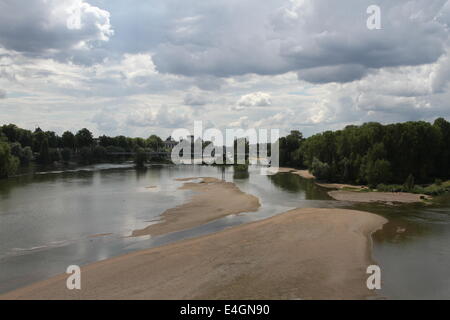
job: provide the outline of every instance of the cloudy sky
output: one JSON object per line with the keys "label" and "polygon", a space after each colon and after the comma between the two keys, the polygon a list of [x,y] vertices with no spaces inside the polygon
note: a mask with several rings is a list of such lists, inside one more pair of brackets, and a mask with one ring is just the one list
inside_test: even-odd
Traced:
{"label": "cloudy sky", "polygon": [[[60,133],[67,129],[75,131],[86,126],[96,134],[146,136],[155,133],[166,136],[179,127],[192,128],[194,120],[203,120],[208,127],[279,128],[284,133],[291,129],[299,129],[307,135],[329,129],[338,129],[348,124],[378,121],[385,123],[412,120],[431,120],[440,116],[450,118],[450,0],[228,0],[0,0],[0,124],[13,123],[32,130],[37,126]],[[367,8],[374,4],[381,8],[381,30],[367,29]]]}

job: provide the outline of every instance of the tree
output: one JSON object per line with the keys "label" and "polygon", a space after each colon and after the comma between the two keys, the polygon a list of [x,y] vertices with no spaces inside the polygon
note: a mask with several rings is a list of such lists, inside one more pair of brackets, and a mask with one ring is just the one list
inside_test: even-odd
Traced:
{"label": "tree", "polygon": [[0,178],[6,178],[12,175],[17,171],[19,164],[19,159],[11,154],[10,150],[10,146],[5,142],[0,141]]}
{"label": "tree", "polygon": [[33,159],[33,154],[32,150],[30,146],[26,146],[26,147],[22,149],[22,157],[20,160],[22,165],[24,166],[28,166],[31,162]]}
{"label": "tree", "polygon": [[50,150],[49,148],[50,161],[51,163],[55,162],[59,162],[61,159],[61,155],[58,149],[52,148]]}
{"label": "tree", "polygon": [[71,160],[72,154],[72,149],[68,148],[64,148],[61,152],[61,159],[66,163],[67,163]]}
{"label": "tree", "polygon": [[82,147],[79,151],[79,163],[85,165],[93,163],[94,158],[92,149],[88,147]]}
{"label": "tree", "polygon": [[302,167],[304,162],[303,153],[299,150],[304,140],[303,135],[299,130],[294,130],[286,137],[279,139],[280,165],[285,166]]}
{"label": "tree", "polygon": [[41,146],[44,140],[47,138],[45,133],[39,128],[37,128],[33,134],[32,137],[33,137],[32,150],[35,152],[40,152]]}
{"label": "tree", "polygon": [[56,134],[56,133],[52,131],[49,131],[45,132],[48,142],[50,148],[58,148],[59,146],[60,139]]}
{"label": "tree", "polygon": [[368,164],[366,171],[366,180],[370,187],[375,187],[379,184],[389,182],[391,179],[391,166],[388,160],[380,159],[375,161]]}
{"label": "tree", "polygon": [[11,154],[16,157],[20,160],[20,165],[23,166],[28,166],[31,161],[33,157],[32,149],[28,146],[24,148],[23,149],[21,145],[19,142],[15,142],[10,145],[11,150]]}
{"label": "tree", "polygon": [[96,162],[101,162],[105,160],[107,156],[107,151],[105,147],[101,146],[96,146],[93,150],[93,160]]}
{"label": "tree", "polygon": [[75,136],[75,139],[77,148],[91,147],[93,144],[94,139],[92,134],[88,129],[84,128],[79,131],[78,132]]}
{"label": "tree", "polygon": [[153,151],[157,151],[162,148],[163,144],[163,142],[161,138],[155,135],[151,135],[147,140],[147,146]]}
{"label": "tree", "polygon": [[322,180],[329,180],[331,175],[331,171],[330,167],[328,163],[321,162],[319,159],[315,158],[314,159],[311,166],[311,172],[317,179]]}
{"label": "tree", "polygon": [[135,157],[135,164],[137,168],[144,168],[147,160],[147,155],[144,150],[145,149],[140,148],[138,149],[137,149]]}
{"label": "tree", "polygon": [[64,148],[69,148],[67,149],[73,150],[75,149],[76,143],[75,137],[73,133],[69,131],[67,131],[63,133],[62,138],[62,144]]}
{"label": "tree", "polygon": [[48,141],[49,140],[45,139],[44,140],[41,144],[40,152],[39,153],[38,162],[43,165],[46,165],[51,163],[51,158]]}

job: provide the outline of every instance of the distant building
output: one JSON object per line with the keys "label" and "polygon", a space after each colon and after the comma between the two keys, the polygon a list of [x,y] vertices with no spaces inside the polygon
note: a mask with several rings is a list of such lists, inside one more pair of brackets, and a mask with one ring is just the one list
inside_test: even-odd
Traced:
{"label": "distant building", "polygon": [[172,138],[173,137],[169,137],[163,142],[164,144],[164,148],[170,150],[171,150],[179,143]]}

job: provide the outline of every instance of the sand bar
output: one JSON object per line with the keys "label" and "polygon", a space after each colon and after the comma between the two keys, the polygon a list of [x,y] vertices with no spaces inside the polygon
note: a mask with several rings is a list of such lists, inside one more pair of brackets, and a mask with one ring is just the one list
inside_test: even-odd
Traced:
{"label": "sand bar", "polygon": [[316,182],[317,185],[328,189],[352,189],[355,191],[367,190],[370,189],[366,186],[360,185],[356,185],[337,183],[320,183]]}
{"label": "sand bar", "polygon": [[339,190],[327,192],[334,199],[340,201],[362,202],[366,203],[371,202],[398,203],[412,203],[423,202],[423,199],[430,199],[431,197],[421,194],[404,193],[376,192],[356,192],[350,191]]}
{"label": "sand bar", "polygon": [[[375,202],[379,202],[391,204],[396,203],[414,203],[423,202],[424,199],[431,199],[432,197],[422,194],[405,193],[401,192],[397,193],[391,192],[368,191],[368,186],[336,183],[320,183],[316,181],[315,184],[321,187],[329,189],[337,189],[339,190],[327,192],[335,200],[341,201],[360,202],[364,203]],[[280,173],[287,173],[296,174],[306,179],[316,179],[308,170],[298,170],[290,168],[280,168]],[[342,189],[352,189],[355,191],[344,190]]]}
{"label": "sand bar", "polygon": [[194,196],[186,203],[166,211],[160,217],[162,221],[159,223],[151,225],[143,229],[133,231],[132,236],[134,237],[148,235],[155,236],[192,228],[232,214],[237,214],[245,212],[254,212],[258,210],[260,206],[259,199],[255,196],[243,193],[235,184],[212,178],[207,177],[203,178],[193,178],[177,179],[180,181],[200,180],[200,182],[188,182],[183,185],[181,189],[191,190],[195,192]]}
{"label": "sand bar", "polygon": [[315,176],[312,174],[307,170],[300,170],[291,168],[287,168],[281,167],[283,168],[278,168],[278,173],[289,173],[298,175],[306,179],[315,179]]}
{"label": "sand bar", "polygon": [[371,264],[371,233],[378,229],[387,221],[383,217],[365,212],[339,209],[297,209],[262,221],[246,224],[214,234],[138,252],[92,264],[82,268],[82,291],[70,291],[66,289],[66,275],[61,275],[3,295],[0,299],[352,299],[364,299],[372,294],[366,287],[366,267]]}

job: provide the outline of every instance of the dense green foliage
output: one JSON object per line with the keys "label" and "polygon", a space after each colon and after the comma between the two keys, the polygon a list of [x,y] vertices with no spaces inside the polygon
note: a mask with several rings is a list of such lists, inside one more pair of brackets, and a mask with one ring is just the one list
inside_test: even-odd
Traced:
{"label": "dense green foliage", "polygon": [[[80,130],[75,134],[69,131],[64,132],[60,137],[55,132],[49,131],[43,131],[38,127],[34,132],[20,128],[13,124],[0,126],[0,158],[0,178],[5,178],[15,173],[19,166],[27,166],[34,160],[39,164],[45,166],[57,163],[66,163],[75,162],[83,165],[88,164],[113,161],[124,159],[113,154],[127,153],[131,154],[136,152],[135,161],[140,164],[144,164],[147,159],[146,152],[157,151],[164,151],[165,146],[161,138],[155,135],[150,136],[148,139],[138,138],[131,138],[123,136],[114,137],[102,136],[98,139],[94,139],[93,134],[86,128]],[[154,162],[160,158],[155,158]]]}
{"label": "dense green foliage", "polygon": [[0,140],[0,178],[4,178],[9,176],[15,173],[19,165],[19,159],[11,154],[11,152],[9,144],[5,142]]}
{"label": "dense green foliage", "polygon": [[[367,123],[360,126],[348,126],[342,130],[324,132],[305,139],[300,131],[293,131],[286,137],[280,138],[280,166],[303,167],[309,168],[318,179],[333,182],[367,184],[374,188],[379,186],[385,189],[391,188],[414,191],[418,188],[415,184],[429,184],[438,179],[445,181],[450,178],[450,123],[443,118],[439,118],[433,124],[422,121],[383,125],[376,123]],[[33,159],[44,166],[57,162],[67,163],[74,161],[83,164],[110,161],[112,154],[131,153],[136,152],[135,162],[139,166],[147,160],[145,154],[151,151],[163,151],[164,142],[154,134],[147,139],[120,136],[114,137],[102,136],[95,140],[88,129],[82,129],[75,134],[66,130],[61,137],[51,131],[42,131],[39,127],[33,132],[11,124],[0,127],[0,177],[6,177],[14,173],[19,165],[27,166]],[[435,184],[431,193],[446,188]]]}
{"label": "dense green foliage", "polygon": [[147,154],[146,154],[144,149],[140,148],[136,151],[135,162],[135,164],[137,168],[141,168],[145,167],[145,164],[147,160]]}
{"label": "dense green foliage", "polygon": [[433,182],[437,178],[444,180],[450,179],[450,123],[440,117],[432,124],[422,121],[383,125],[376,123],[367,123],[360,126],[348,126],[344,129],[333,132],[329,131],[304,139],[294,132],[286,138],[280,139],[280,161],[282,166],[308,167],[318,179],[334,182],[368,184],[374,187],[380,184],[395,184],[402,185],[404,190],[413,189],[415,183],[424,184]]}

